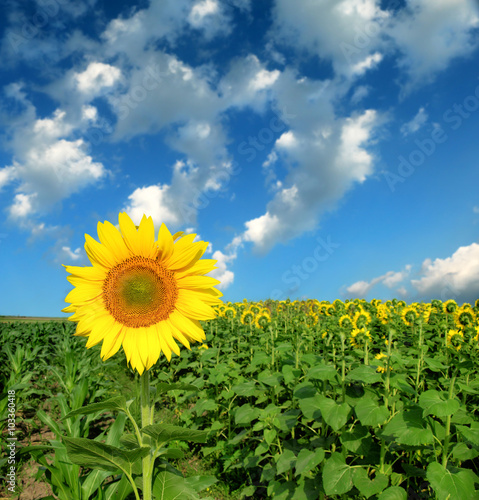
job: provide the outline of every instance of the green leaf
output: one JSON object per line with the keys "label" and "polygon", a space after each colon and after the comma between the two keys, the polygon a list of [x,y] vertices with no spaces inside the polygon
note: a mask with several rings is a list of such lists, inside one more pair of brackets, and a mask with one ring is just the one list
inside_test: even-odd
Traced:
{"label": "green leaf", "polygon": [[369,479],[368,474],[366,469],[362,468],[356,468],[353,474],[353,482],[355,487],[359,490],[361,494],[367,498],[380,493],[388,486],[389,480],[387,476],[378,473],[373,480]]}
{"label": "green leaf", "polygon": [[479,451],[472,449],[465,443],[461,442],[456,444],[453,449],[453,457],[460,461],[471,460],[479,456]]}
{"label": "green leaf", "polygon": [[356,381],[360,381],[366,383],[374,383],[378,382],[382,380],[382,376],[377,372],[375,368],[367,365],[363,365],[356,368],[351,371],[347,374],[347,379]]}
{"label": "green leaf", "polygon": [[102,402],[90,404],[69,412],[61,419],[64,420],[70,418],[77,415],[85,415],[99,412],[110,411],[127,411],[126,399],[122,396],[118,396]]}
{"label": "green leaf", "polygon": [[325,456],[324,448],[317,448],[314,452],[305,448],[303,448],[300,452],[297,457],[295,469],[295,475],[305,474],[309,472],[313,469],[323,461]]}
{"label": "green leaf", "polygon": [[273,442],[277,435],[277,433],[275,429],[265,429],[264,432],[264,438],[265,442],[269,445]]}
{"label": "green leaf", "polygon": [[192,476],[185,478],[185,483],[191,488],[198,493],[208,488],[217,482],[217,479],[213,476],[203,475],[203,476],[200,475],[196,476]]}
{"label": "green leaf", "polygon": [[477,476],[471,470],[451,468],[445,468],[440,464],[436,462],[431,462],[427,468],[427,478],[436,494],[439,500],[457,500],[473,498],[475,492],[474,481],[477,481]]}
{"label": "green leaf", "polygon": [[432,415],[439,417],[445,417],[453,414],[460,408],[460,402],[456,399],[448,399],[448,394],[444,392],[440,392],[435,390],[429,390],[422,393],[419,398],[419,404],[423,409],[423,416]]}
{"label": "green leaf", "polygon": [[402,488],[398,486],[391,486],[385,490],[378,496],[378,500],[407,500],[407,495],[406,491]]}
{"label": "green leaf", "polygon": [[354,427],[352,431],[345,431],[341,432],[340,437],[340,441],[345,447],[347,449],[359,455],[367,455],[371,446],[372,442],[372,438],[367,427],[359,425]]}
{"label": "green leaf", "polygon": [[165,393],[169,391],[175,390],[192,391],[197,391],[200,389],[199,388],[191,384],[183,383],[167,383],[161,382],[156,385],[157,394]]}
{"label": "green leaf", "polygon": [[110,471],[116,471],[119,469],[128,474],[132,474],[134,465],[150,452],[150,449],[145,447],[134,450],[125,450],[84,438],[70,438],[64,437],[63,440],[67,450],[68,456],[72,463],[85,467]]}
{"label": "green leaf", "polygon": [[425,362],[432,371],[439,372],[444,370],[448,368],[442,363],[436,359],[428,357],[424,357]]}
{"label": "green leaf", "polygon": [[152,424],[154,425],[149,425],[141,429],[141,432],[150,436],[154,439],[157,446],[163,443],[174,440],[181,440],[201,443],[205,443],[207,438],[207,431],[193,430],[169,424]]}
{"label": "green leaf", "polygon": [[287,449],[280,455],[275,457],[276,461],[276,474],[278,475],[284,472],[292,470],[296,462],[296,456],[293,451]]}
{"label": "green leaf", "polygon": [[326,495],[341,495],[346,493],[351,490],[353,486],[352,475],[353,468],[346,464],[342,455],[336,452],[335,451],[325,463],[322,474],[323,485]]}
{"label": "green leaf", "polygon": [[310,397],[303,399],[299,399],[299,406],[304,416],[309,419],[319,420],[321,416],[321,412],[320,405],[321,397],[318,393],[314,397]]}
{"label": "green leaf", "polygon": [[122,475],[120,480],[112,484],[108,485],[108,486],[105,492],[105,500],[125,500],[133,491],[132,486],[128,479],[125,475]]}
{"label": "green leaf", "polygon": [[456,428],[463,438],[471,443],[476,446],[479,446],[479,422],[474,422],[468,427],[461,425],[457,425]]}
{"label": "green leaf", "polygon": [[258,408],[253,408],[250,404],[246,404],[236,408],[235,416],[235,423],[238,425],[245,425],[250,424],[254,420],[258,418],[261,412]]}
{"label": "green leaf", "polygon": [[284,379],[285,384],[289,384],[294,382],[301,375],[301,371],[302,370],[293,368],[293,366],[284,364],[282,367],[282,372]]}
{"label": "green leaf", "polygon": [[152,492],[156,500],[198,500],[199,498],[196,492],[180,473],[171,467],[167,465],[165,466],[160,466],[154,479]]}
{"label": "green leaf", "polygon": [[247,381],[249,382],[245,382],[235,385],[233,385],[231,389],[232,390],[234,394],[236,394],[240,396],[250,397],[256,395],[258,390],[257,385],[255,381]]}
{"label": "green leaf", "polygon": [[197,416],[202,416],[205,411],[212,411],[216,410],[218,406],[213,399],[200,399],[196,404],[194,408],[195,413],[196,412]]}
{"label": "green leaf", "polygon": [[329,365],[320,364],[315,366],[308,370],[306,377],[309,379],[327,381],[331,381],[336,377],[337,373],[335,366]]}
{"label": "green leaf", "polygon": [[422,416],[422,409],[418,408],[411,409],[405,410],[396,415],[391,420],[384,428],[383,435],[393,435],[396,439],[398,443],[413,446],[419,446],[433,443],[434,437],[432,431],[427,425]]}
{"label": "green leaf", "polygon": [[321,395],[317,395],[319,405],[323,419],[336,431],[339,431],[346,423],[351,410],[351,408],[348,403],[337,403],[333,400]]}
{"label": "green leaf", "polygon": [[355,410],[356,414],[362,425],[367,426],[376,426],[384,424],[389,417],[390,414],[388,409],[384,406],[380,406],[372,399],[368,397],[362,397],[355,406]]}

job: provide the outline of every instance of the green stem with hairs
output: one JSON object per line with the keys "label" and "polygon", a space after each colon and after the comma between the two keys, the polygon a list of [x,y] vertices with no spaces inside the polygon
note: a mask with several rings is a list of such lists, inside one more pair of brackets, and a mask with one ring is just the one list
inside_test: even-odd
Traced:
{"label": "green stem with hairs", "polygon": [[[150,407],[150,388],[149,381],[150,383],[149,371],[145,370],[141,376],[141,412],[142,428],[152,424],[153,420],[153,413],[154,407]],[[142,459],[143,485],[143,500],[152,500],[152,482],[154,459],[151,451],[149,454]],[[150,445],[150,439],[148,436],[144,436],[140,445]]]}

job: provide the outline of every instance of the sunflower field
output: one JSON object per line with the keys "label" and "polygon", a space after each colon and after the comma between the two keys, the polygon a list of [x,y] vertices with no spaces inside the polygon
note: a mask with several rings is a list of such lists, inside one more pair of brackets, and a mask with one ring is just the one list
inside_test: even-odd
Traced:
{"label": "sunflower field", "polygon": [[[164,356],[150,370],[150,385],[156,389],[156,419],[188,429],[189,444],[180,437],[169,440],[168,459],[186,478],[180,498],[309,500],[318,499],[479,499],[479,418],[476,410],[479,405],[479,303],[458,305],[453,300],[408,304],[401,301],[279,301],[244,302],[216,306],[216,319],[202,322],[207,339],[168,361]],[[110,412],[92,412],[80,416],[80,407],[113,400],[120,394],[134,394],[139,377],[120,355],[101,362],[98,345],[85,350],[85,338],[72,337],[74,326],[67,323],[0,323],[1,365],[1,416],[5,415],[8,390],[15,389],[17,401],[18,464],[36,461],[36,481],[48,484],[53,498],[71,500],[134,499],[131,488],[115,470],[90,470],[70,462],[62,436],[88,438],[114,446],[127,446],[119,437],[130,424],[110,403]],[[170,494],[154,498],[173,498],[176,484],[165,484]],[[38,443],[31,438],[41,430],[50,429]],[[6,420],[0,421],[4,449]],[[206,439],[193,438],[201,431]],[[3,477],[7,464],[0,462]]]}

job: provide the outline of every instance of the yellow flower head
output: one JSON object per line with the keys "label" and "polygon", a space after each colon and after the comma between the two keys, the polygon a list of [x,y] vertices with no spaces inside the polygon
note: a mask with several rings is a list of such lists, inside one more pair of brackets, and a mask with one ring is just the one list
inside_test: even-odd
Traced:
{"label": "yellow flower head", "polygon": [[354,324],[356,328],[360,328],[365,327],[371,322],[371,316],[368,311],[361,310],[356,312],[353,318],[353,324]]}
{"label": "yellow flower head", "polygon": [[75,287],[64,300],[71,304],[62,311],[75,313],[68,319],[77,323],[75,335],[88,337],[87,348],[102,342],[101,356],[103,360],[110,358],[122,347],[130,365],[140,373],[151,368],[157,361],[162,351],[169,361],[172,353],[181,354],[175,339],[190,350],[190,342],[205,340],[204,331],[199,321],[213,319],[216,314],[212,306],[221,304],[221,293],[213,287],[220,281],[204,275],[215,269],[216,260],[200,259],[207,247],[207,242],[194,242],[195,234],[172,236],[166,226],[162,224],[156,241],[152,217],[144,216],[137,228],[126,213],[119,213],[119,230],[109,222],[98,223],[98,234],[100,243],[86,234],[85,250],[93,267],[65,266],[70,283]]}
{"label": "yellow flower head", "polygon": [[339,319],[339,325],[343,328],[348,328],[352,327],[353,324],[351,319],[349,315],[345,314]]}
{"label": "yellow flower head", "polygon": [[413,325],[417,318],[417,313],[414,307],[410,306],[409,307],[405,307],[402,311],[401,315],[405,323],[411,326]]}
{"label": "yellow flower head", "polygon": [[234,319],[236,316],[236,312],[235,308],[230,306],[231,307],[226,307],[223,312],[223,316],[229,319]]}
{"label": "yellow flower head", "polygon": [[351,333],[350,343],[355,347],[359,348],[363,347],[365,343],[371,341],[372,339],[370,332],[363,327],[363,328],[359,329],[355,327]]}
{"label": "yellow flower head", "polygon": [[258,314],[255,319],[255,324],[257,328],[264,328],[271,322],[271,318],[268,311],[265,309],[261,311]]}
{"label": "yellow flower head", "polygon": [[450,329],[447,335],[447,346],[451,348],[453,348],[457,350],[461,349],[461,345],[464,340],[462,331],[453,329]]}
{"label": "yellow flower head", "polygon": [[248,325],[253,323],[255,319],[255,315],[251,310],[247,309],[242,314],[240,320],[243,325],[248,324]]}
{"label": "yellow flower head", "polygon": [[474,315],[472,309],[463,306],[462,306],[456,310],[455,315],[455,322],[457,326],[461,327],[468,326],[472,326],[474,322]]}
{"label": "yellow flower head", "polygon": [[450,299],[443,303],[444,311],[448,314],[452,314],[456,311],[457,307],[458,307],[456,302],[454,300]]}

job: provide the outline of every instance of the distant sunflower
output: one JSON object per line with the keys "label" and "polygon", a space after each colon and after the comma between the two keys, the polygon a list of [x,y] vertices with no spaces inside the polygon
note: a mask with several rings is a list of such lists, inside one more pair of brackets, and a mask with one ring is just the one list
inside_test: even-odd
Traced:
{"label": "distant sunflower", "polygon": [[447,338],[447,346],[453,348],[457,350],[461,349],[461,346],[464,340],[463,332],[461,330],[451,329],[448,331]]}
{"label": "distant sunflower", "polygon": [[87,348],[102,342],[101,356],[103,360],[110,359],[122,346],[130,366],[141,374],[155,365],[162,351],[169,361],[173,352],[179,355],[180,351],[175,339],[189,349],[191,342],[205,340],[205,334],[199,321],[215,318],[213,306],[222,303],[219,298],[222,294],[213,287],[220,281],[204,275],[214,269],[216,261],[208,259],[200,260],[207,247],[207,242],[194,242],[195,234],[183,235],[179,233],[173,237],[165,225],[161,225],[157,241],[155,237],[153,220],[144,216],[137,228],[126,213],[119,213],[119,230],[109,222],[98,223],[99,243],[86,233],[85,249],[93,267],[64,266],[70,274],[67,279],[76,287],[67,295],[65,301],[71,303],[63,312],[75,313],[68,319],[77,323],[75,335],[88,337]]}
{"label": "distant sunflower", "polygon": [[413,325],[416,320],[418,316],[416,311],[413,306],[408,306],[403,309],[401,315],[405,323],[411,326]]}
{"label": "distant sunflower", "polygon": [[223,316],[229,319],[234,319],[236,316],[236,311],[234,307],[230,306],[228,307],[226,307],[222,313]]}
{"label": "distant sunflower", "polygon": [[268,311],[269,310],[263,309],[256,315],[255,319],[255,323],[256,327],[261,329],[266,327],[270,322],[271,324],[271,318]]}
{"label": "distant sunflower", "polygon": [[351,333],[350,341],[351,345],[352,345],[357,348],[362,348],[366,342],[370,342],[372,339],[370,332],[364,328],[358,329],[356,328],[355,327]]}
{"label": "distant sunflower", "polygon": [[353,325],[352,321],[349,315],[345,314],[346,315],[341,316],[339,320],[339,325],[343,328],[351,328]]}
{"label": "distant sunflower", "polygon": [[242,324],[247,325],[254,323],[255,317],[255,315],[251,310],[247,309],[242,314],[240,320]]}
{"label": "distant sunflower", "polygon": [[458,307],[456,302],[454,300],[450,299],[443,303],[444,312],[448,314],[454,314],[457,308]]}

